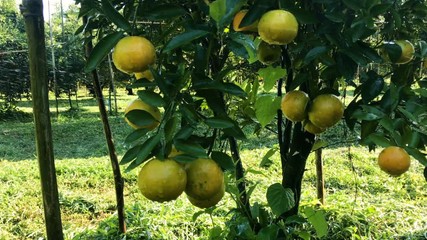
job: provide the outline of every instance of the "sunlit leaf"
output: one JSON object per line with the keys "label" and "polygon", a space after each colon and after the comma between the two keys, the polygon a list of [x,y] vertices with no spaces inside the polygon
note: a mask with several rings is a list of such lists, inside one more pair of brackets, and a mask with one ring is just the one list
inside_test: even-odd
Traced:
{"label": "sunlit leaf", "polygon": [[287,188],[284,188],[280,183],[276,183],[274,184],[273,184],[268,187],[266,197],[267,197],[267,201],[273,213],[277,216],[279,216],[289,210],[295,206],[295,203],[294,194],[291,189]]}
{"label": "sunlit leaf", "polygon": [[102,5],[101,7],[104,13],[108,18],[111,21],[115,24],[120,28],[129,33],[132,32],[132,28],[129,22],[114,8],[109,0],[101,0]]}
{"label": "sunlit leaf", "polygon": [[97,43],[92,51],[89,56],[86,64],[84,70],[86,72],[90,72],[97,68],[97,67],[101,62],[110,52],[114,47],[119,40],[123,37],[124,33],[122,32],[115,32],[113,33],[108,35],[103,38]]}
{"label": "sunlit leaf", "polygon": [[275,117],[277,114],[277,110],[281,108],[280,107],[281,98],[277,96],[273,95],[262,95],[257,98],[255,105],[255,108],[256,116],[258,120],[263,127],[270,123]]}
{"label": "sunlit leaf", "polygon": [[286,76],[286,70],[278,66],[274,67],[272,66],[268,66],[268,67],[260,69],[258,72],[259,76],[264,80],[264,90],[268,92],[269,91],[273,88],[277,80]]}
{"label": "sunlit leaf", "polygon": [[177,35],[170,41],[168,43],[163,50],[166,52],[168,52],[191,42],[194,40],[198,39],[207,35],[211,33],[210,32],[203,30],[189,30],[185,32]]}

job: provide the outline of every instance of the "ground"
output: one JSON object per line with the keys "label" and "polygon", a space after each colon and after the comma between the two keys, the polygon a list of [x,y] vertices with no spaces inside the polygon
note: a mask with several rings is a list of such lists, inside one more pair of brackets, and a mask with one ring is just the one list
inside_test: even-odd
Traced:
{"label": "ground", "polygon": [[[413,160],[409,172],[398,178],[391,177],[380,170],[376,163],[376,157],[380,149],[369,153],[365,147],[357,145],[352,134],[348,132],[341,123],[319,137],[329,143],[329,147],[323,151],[326,191],[325,205],[321,207],[328,220],[328,232],[327,239],[422,239],[427,237],[427,220],[425,216],[427,209],[427,185],[422,175],[422,166]],[[53,99],[52,103],[52,126],[63,226],[66,239],[117,239],[117,220],[115,212],[115,198],[112,173],[96,102],[84,92],[79,94],[78,109],[70,110],[66,99],[60,99],[60,113],[56,116]],[[0,121],[0,212],[0,239],[36,239],[44,236],[43,212],[42,208],[38,167],[35,154],[33,122],[29,119],[25,121]],[[183,194],[176,201],[162,204],[146,200],[138,191],[136,181],[138,169],[124,174],[125,182],[125,200],[128,231],[127,239],[151,238],[156,239],[205,239],[216,234],[220,227],[225,234],[236,221],[229,212],[236,204],[228,193],[212,214],[196,214],[201,210],[192,206]],[[250,186],[256,186],[250,201],[266,205],[265,191],[268,186],[281,180],[279,169],[279,159],[277,154],[272,157],[273,164],[268,170],[258,166],[265,153],[276,143],[275,135],[266,131],[260,136],[251,135],[248,129],[249,142],[239,142],[243,160]],[[125,89],[119,91],[118,100],[118,114],[109,117],[118,154],[120,159],[128,147],[124,143],[125,136],[133,130],[123,121],[123,111],[128,101],[136,97],[125,95]],[[302,206],[316,206],[316,174],[313,153],[309,157],[303,185]],[[31,113],[31,102],[23,101],[18,104],[20,110]],[[305,226],[310,232],[312,227]],[[234,187],[230,181],[229,188]]]}

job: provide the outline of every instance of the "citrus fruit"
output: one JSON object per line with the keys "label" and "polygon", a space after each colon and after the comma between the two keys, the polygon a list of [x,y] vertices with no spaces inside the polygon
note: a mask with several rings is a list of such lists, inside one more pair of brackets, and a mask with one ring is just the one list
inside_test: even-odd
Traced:
{"label": "citrus fruit", "polygon": [[306,117],[307,115],[306,108],[308,104],[309,100],[308,94],[302,91],[298,90],[292,90],[294,91],[290,91],[285,94],[281,101],[281,109],[286,118],[294,122],[296,122],[303,121]]}
{"label": "citrus fruit", "polygon": [[406,151],[403,148],[395,146],[389,146],[381,151],[378,157],[378,163],[381,169],[382,170],[393,176],[399,176],[404,173],[409,169],[410,165],[410,157]]}
{"label": "citrus fruit", "polygon": [[327,129],[323,129],[316,126],[308,120],[306,120],[303,125],[305,130],[306,131],[313,134],[319,134],[325,131]]}
{"label": "citrus fruit", "polygon": [[131,101],[125,109],[125,115],[129,112],[133,110],[143,110],[149,113],[156,121],[150,124],[146,125],[138,125],[129,121],[125,116],[126,123],[127,122],[132,128],[136,129],[145,128],[151,130],[157,127],[161,118],[161,114],[158,108],[152,106],[142,101],[142,100],[138,98],[132,101]]}
{"label": "citrus fruit", "polygon": [[177,156],[182,154],[184,153],[178,150],[173,146],[172,146],[171,150],[168,156],[170,158],[176,157]]}
{"label": "citrus fruit", "polygon": [[191,197],[200,200],[204,200],[212,198],[216,194],[220,191],[224,182],[224,176],[222,170],[216,162],[211,159],[200,158],[191,162],[186,165],[187,179],[187,185],[185,191],[186,194]]}
{"label": "citrus fruit", "polygon": [[257,50],[257,54],[259,61],[265,64],[271,64],[276,62],[279,61],[282,54],[280,46],[276,45],[271,45],[263,41],[261,41],[259,45]]}
{"label": "citrus fruit", "polygon": [[141,169],[138,175],[138,186],[142,194],[147,198],[153,201],[161,202],[173,200],[180,196],[185,189],[187,181],[186,171],[185,171],[184,167],[175,161],[170,159],[162,160],[156,159],[152,159],[145,164]]}
{"label": "citrus fruit", "polygon": [[116,45],[112,54],[113,62],[117,69],[125,73],[132,74],[130,73],[142,72],[149,68],[147,67],[154,63],[156,59],[156,55],[155,48],[151,42],[145,38],[140,36],[126,36],[120,40]]}
{"label": "citrus fruit", "polygon": [[298,31],[298,23],[294,15],[290,12],[283,10],[280,9],[276,10],[272,10],[264,13],[259,22],[258,27],[258,32],[262,40],[270,44],[280,45],[284,45],[289,43],[293,41],[297,35]]}
{"label": "citrus fruit", "polygon": [[395,63],[402,64],[409,63],[407,62],[411,61],[414,56],[415,51],[412,43],[406,40],[398,40],[394,42],[401,47],[402,52],[399,59],[396,60]]}
{"label": "citrus fruit", "polygon": [[150,81],[153,81],[154,79],[154,77],[150,69],[148,69],[142,72],[139,72],[135,73],[135,77],[137,80],[145,78],[146,79]]}
{"label": "citrus fruit", "polygon": [[210,198],[202,200],[197,199],[187,195],[187,197],[192,205],[193,205],[200,208],[208,208],[216,205],[223,197],[225,193],[225,184],[223,184],[220,190],[215,195]]}
{"label": "citrus fruit", "polygon": [[328,128],[336,124],[342,117],[344,113],[344,106],[337,96],[330,94],[323,94],[318,96],[314,99],[308,112],[309,121],[319,128],[324,129]]}
{"label": "citrus fruit", "polygon": [[233,23],[232,23],[234,31],[238,32],[243,31],[257,32],[258,31],[257,28],[258,22],[255,22],[250,25],[242,27],[239,27],[241,22],[246,14],[247,14],[248,10],[239,10],[241,11],[237,12],[233,19]]}

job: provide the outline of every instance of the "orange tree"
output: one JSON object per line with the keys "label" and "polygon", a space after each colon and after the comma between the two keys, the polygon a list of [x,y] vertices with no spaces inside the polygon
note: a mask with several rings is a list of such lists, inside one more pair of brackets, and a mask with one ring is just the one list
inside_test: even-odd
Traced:
{"label": "orange tree", "polygon": [[[315,134],[326,131],[342,119],[346,126],[360,136],[360,143],[370,148],[396,146],[403,149],[422,164],[427,167],[425,144],[427,140],[426,96],[422,60],[427,56],[426,33],[427,6],[422,0],[390,1],[345,0],[341,1],[321,0],[302,1],[272,0],[241,1],[237,0],[159,1],[82,1],[81,16],[90,16],[90,22],[85,27],[96,31],[99,40],[86,65],[86,71],[93,70],[125,35],[143,36],[154,44],[157,54],[157,61],[149,67],[154,77],[154,82],[144,79],[135,81],[134,86],[139,88],[138,97],[151,106],[164,108],[159,126],[153,130],[137,129],[124,140],[131,145],[121,161],[130,171],[152,158],[166,159],[173,146],[182,153],[173,157],[178,162],[190,162],[197,158],[212,158],[224,169],[230,171],[236,178],[237,191],[232,192],[237,203],[238,212],[245,216],[251,233],[274,237],[290,233],[285,230],[286,226],[301,220],[293,216],[298,214],[302,182],[307,158],[313,148],[318,147]],[[247,139],[242,128],[252,125],[255,133],[265,128],[277,133],[282,173],[282,180],[266,190],[267,206],[248,201],[252,189],[247,189],[238,143]],[[301,118],[289,120],[281,112],[281,97],[294,90],[305,92],[309,99],[308,103],[293,99],[302,110]],[[158,120],[143,110],[127,112],[126,119],[139,125],[148,125]],[[264,65],[258,61],[258,55],[272,55]],[[399,40],[408,40],[414,48],[402,48]],[[317,224],[318,235],[325,234],[319,221],[311,221]],[[233,21],[234,16],[243,9],[246,14]],[[257,51],[258,45],[272,49]],[[282,54],[275,58],[277,50]],[[405,64],[400,60],[404,54]]]}

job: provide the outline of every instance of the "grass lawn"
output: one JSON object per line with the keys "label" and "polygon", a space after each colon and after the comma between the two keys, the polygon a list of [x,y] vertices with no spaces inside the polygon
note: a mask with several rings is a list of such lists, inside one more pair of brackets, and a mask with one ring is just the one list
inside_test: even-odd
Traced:
{"label": "grass lawn", "polygon": [[[326,204],[321,207],[328,221],[328,234],[324,239],[427,239],[427,184],[422,175],[423,167],[414,160],[409,172],[398,178],[390,177],[379,169],[375,161],[380,149],[374,152],[368,152],[366,148],[354,144],[346,147],[342,142],[351,141],[351,134],[346,138],[341,124],[320,136],[332,145],[323,151],[326,192]],[[63,226],[66,239],[120,239],[117,230],[117,218],[115,212],[115,197],[112,173],[97,106],[95,100],[82,94],[79,100],[78,110],[70,110],[66,99],[60,99],[59,116],[55,114],[54,101],[52,101],[52,126]],[[35,154],[34,135],[34,127],[30,119],[26,121],[0,121],[0,239],[38,239],[44,237],[43,210],[41,200],[39,172]],[[219,239],[224,239],[234,226],[242,226],[232,210],[236,204],[228,193],[217,207],[203,212],[191,205],[183,194],[176,201],[165,203],[150,202],[139,193],[136,182],[138,168],[124,174],[125,182],[125,201],[128,232],[125,239],[206,239],[215,236]],[[280,166],[278,152],[272,157],[273,165],[267,169],[259,167],[260,160],[276,142],[275,134],[265,131],[259,136],[249,134],[248,142],[239,142],[244,165],[247,170],[248,186],[256,186],[250,200],[266,206],[266,190],[268,186],[281,180]],[[109,117],[119,159],[126,152],[125,137],[133,130],[123,121],[123,110],[127,102],[136,96],[127,96],[122,89],[118,98],[118,115]],[[316,172],[313,153],[309,157],[303,185],[302,206],[313,206],[317,205],[316,194]],[[24,101],[19,103],[19,109],[25,112],[31,112],[31,102]],[[309,231],[313,231],[313,226],[301,226]],[[230,190],[235,187],[230,180],[228,187]],[[232,179],[231,173],[227,178]]]}

